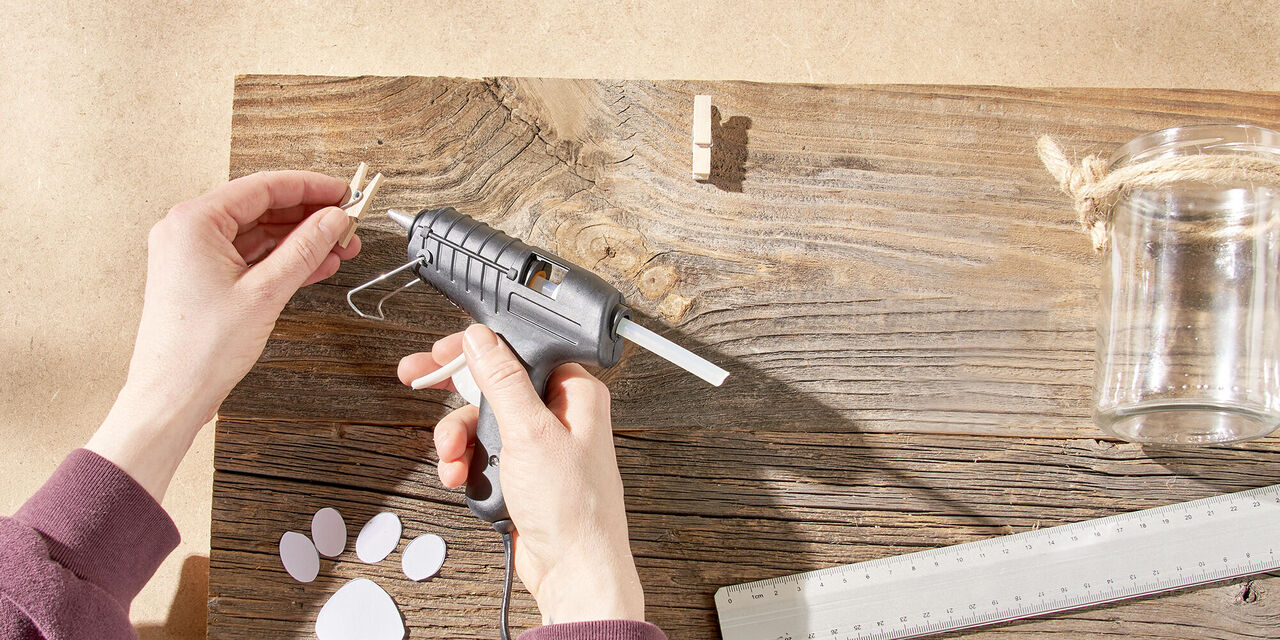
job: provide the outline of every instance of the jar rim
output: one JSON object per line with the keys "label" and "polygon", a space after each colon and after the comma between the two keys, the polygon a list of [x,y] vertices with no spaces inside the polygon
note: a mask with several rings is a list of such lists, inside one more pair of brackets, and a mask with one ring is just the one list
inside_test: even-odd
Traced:
{"label": "jar rim", "polygon": [[1109,170],[1114,170],[1123,166],[1165,157],[1204,154],[1258,155],[1280,159],[1280,132],[1255,125],[1223,123],[1172,127],[1138,136],[1115,150],[1110,157]]}

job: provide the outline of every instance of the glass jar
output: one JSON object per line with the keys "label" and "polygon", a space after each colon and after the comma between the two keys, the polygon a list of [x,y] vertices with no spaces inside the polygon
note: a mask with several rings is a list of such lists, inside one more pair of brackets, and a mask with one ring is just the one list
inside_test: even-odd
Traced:
{"label": "glass jar", "polygon": [[[1177,182],[1167,186],[1122,192],[1114,199],[1111,231],[1103,263],[1093,417],[1101,429],[1129,441],[1161,445],[1218,444],[1252,439],[1272,433],[1280,422],[1280,186],[1243,184],[1224,187],[1198,182]],[[1199,154],[1256,155],[1280,160],[1280,132],[1247,125],[1205,125],[1173,128],[1137,137],[1118,149],[1111,157],[1110,170],[1159,158]]]}

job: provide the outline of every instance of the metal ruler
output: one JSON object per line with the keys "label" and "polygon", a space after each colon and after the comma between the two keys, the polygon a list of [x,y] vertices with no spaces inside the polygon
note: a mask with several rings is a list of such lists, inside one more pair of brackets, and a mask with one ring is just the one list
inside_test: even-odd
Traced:
{"label": "metal ruler", "polygon": [[1268,487],[992,539],[721,588],[714,596],[724,640],[885,640],[916,637],[1141,596],[1280,568],[1280,484]]}

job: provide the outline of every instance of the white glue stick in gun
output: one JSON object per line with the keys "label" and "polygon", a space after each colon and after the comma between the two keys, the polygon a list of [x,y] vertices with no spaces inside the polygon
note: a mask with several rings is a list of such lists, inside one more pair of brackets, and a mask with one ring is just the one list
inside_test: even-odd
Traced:
{"label": "white glue stick in gun", "polygon": [[[616,328],[618,336],[632,341],[713,385],[720,386],[727,377],[728,372],[682,347],[627,318],[620,318]],[[467,375],[465,355],[460,355],[439,369],[412,381],[410,386],[417,390],[429,388],[447,379],[462,375]],[[479,404],[479,400],[472,398],[468,392],[460,388],[459,393],[474,404]],[[473,386],[474,382],[468,384]]]}
{"label": "white glue stick in gun", "polygon": [[[357,291],[403,270],[410,270],[419,278],[400,288],[424,281],[504,339],[524,365],[536,391],[542,396],[549,376],[556,367],[572,362],[606,369],[618,363],[625,339],[632,341],[718,387],[729,375],[725,370],[634,322],[620,292],[591,271],[498,231],[448,206],[411,214],[393,210],[387,214],[408,233],[407,264],[349,292],[348,302]],[[503,498],[498,471],[502,445],[496,419],[486,400],[480,398],[475,448],[466,486],[467,504],[478,517],[493,524],[509,546],[513,527]],[[465,363],[461,356],[442,369],[414,382],[414,388],[424,388],[450,377],[465,374]],[[361,316],[382,319],[380,300],[376,317],[352,306]]]}

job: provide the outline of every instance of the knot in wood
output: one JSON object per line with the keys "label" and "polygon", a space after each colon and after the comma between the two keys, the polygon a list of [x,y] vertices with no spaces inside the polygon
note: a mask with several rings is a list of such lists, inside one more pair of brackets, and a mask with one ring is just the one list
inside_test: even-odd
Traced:
{"label": "knot in wood", "polygon": [[693,299],[678,294],[672,293],[664,298],[659,304],[657,309],[667,321],[673,324],[680,322],[688,312],[693,303]]}
{"label": "knot in wood", "polygon": [[569,248],[566,258],[594,271],[602,269],[613,272],[628,280],[634,280],[653,253],[639,233],[616,225],[611,221],[598,221],[575,230],[567,228],[566,232],[572,234],[568,242],[560,245]]}
{"label": "knot in wood", "polygon": [[673,267],[666,265],[655,265],[647,268],[642,271],[635,285],[642,295],[651,300],[659,298],[670,291],[679,280],[679,276]]}

